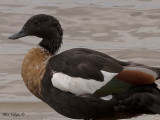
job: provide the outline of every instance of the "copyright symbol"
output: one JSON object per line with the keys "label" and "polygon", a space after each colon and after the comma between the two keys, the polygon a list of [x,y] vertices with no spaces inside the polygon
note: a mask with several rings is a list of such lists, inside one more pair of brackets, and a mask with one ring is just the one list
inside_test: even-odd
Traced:
{"label": "copyright symbol", "polygon": [[22,116],[25,116],[25,113],[22,113]]}

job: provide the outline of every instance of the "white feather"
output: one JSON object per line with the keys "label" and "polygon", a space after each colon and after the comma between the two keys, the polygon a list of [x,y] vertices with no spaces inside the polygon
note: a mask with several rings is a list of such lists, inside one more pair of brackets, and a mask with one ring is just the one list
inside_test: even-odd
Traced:
{"label": "white feather", "polygon": [[87,93],[93,94],[95,91],[99,89],[112,79],[112,78],[118,74],[119,73],[110,73],[105,71],[101,71],[104,76],[104,80],[103,82],[97,81],[93,79],[85,79],[78,77],[71,77],[65,74],[58,72],[59,73],[54,73],[51,82],[52,80],[52,85],[57,88],[63,91],[74,93],[74,94],[79,95]]}
{"label": "white feather", "polygon": [[108,96],[101,97],[102,100],[111,100],[113,96],[112,95],[108,95]]}

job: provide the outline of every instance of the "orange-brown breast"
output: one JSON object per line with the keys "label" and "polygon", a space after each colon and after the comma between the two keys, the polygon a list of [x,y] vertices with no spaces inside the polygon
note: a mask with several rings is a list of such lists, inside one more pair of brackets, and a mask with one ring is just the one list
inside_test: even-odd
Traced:
{"label": "orange-brown breast", "polygon": [[33,48],[30,50],[29,51],[24,58],[22,65],[21,74],[23,78],[24,82],[26,86],[30,91],[30,92],[36,96],[36,97],[41,98],[41,81],[45,72],[45,68],[47,63],[48,58],[49,60],[50,55],[51,54],[49,54],[41,49],[42,48]]}
{"label": "orange-brown breast", "polygon": [[138,85],[146,84],[150,84],[155,82],[155,77],[151,75],[144,72],[131,70],[123,70],[123,71],[119,73],[116,77],[121,80],[132,84],[140,84]]}

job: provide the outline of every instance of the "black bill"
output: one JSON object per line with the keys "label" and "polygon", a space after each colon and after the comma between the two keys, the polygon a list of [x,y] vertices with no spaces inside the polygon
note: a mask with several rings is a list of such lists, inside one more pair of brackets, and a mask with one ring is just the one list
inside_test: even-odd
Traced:
{"label": "black bill", "polygon": [[27,33],[22,29],[21,31],[11,36],[9,36],[9,39],[17,39],[28,35],[28,33]]}

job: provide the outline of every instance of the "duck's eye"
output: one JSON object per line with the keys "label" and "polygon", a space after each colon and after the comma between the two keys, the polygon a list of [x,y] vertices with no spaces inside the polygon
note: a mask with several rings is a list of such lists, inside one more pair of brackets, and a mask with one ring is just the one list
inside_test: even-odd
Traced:
{"label": "duck's eye", "polygon": [[39,22],[38,21],[34,21],[34,23],[36,26]]}

